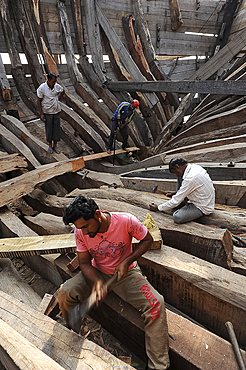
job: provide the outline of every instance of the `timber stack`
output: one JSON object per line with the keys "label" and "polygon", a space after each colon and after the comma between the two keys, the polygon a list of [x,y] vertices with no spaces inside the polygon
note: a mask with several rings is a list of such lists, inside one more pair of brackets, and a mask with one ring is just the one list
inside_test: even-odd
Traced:
{"label": "timber stack", "polygon": [[[96,320],[137,358],[135,362],[112,353],[87,338],[89,331],[78,334],[59,324],[55,318],[58,312],[57,291],[61,283],[79,272],[73,228],[62,223],[63,209],[76,195],[83,194],[95,199],[101,210],[131,212],[144,222],[147,214],[154,219],[160,233],[161,247],[147,252],[137,261],[150,282],[166,299],[172,369],[234,369],[238,366],[225,322],[232,323],[243,360],[246,364],[246,144],[245,101],[246,35],[246,1],[188,0],[182,3],[177,0],[113,0],[0,0],[0,87],[0,330],[0,369],[39,369],[81,369],[89,366],[98,369],[144,369],[140,359],[145,360],[144,327],[140,313],[113,294],[109,294],[100,307],[91,309],[89,317]],[[168,198],[162,192],[176,189],[176,181],[168,171],[168,162],[175,157],[183,157],[191,163],[200,163],[209,173],[216,189],[216,206],[213,214],[183,225],[175,224],[170,214],[149,212],[149,203],[159,203]],[[44,123],[39,117],[36,90],[51,71],[59,76],[58,81],[66,92],[61,99],[61,130],[60,153],[48,153]],[[120,102],[138,99],[140,106],[128,128],[128,146],[126,151],[121,149],[122,138],[117,130],[114,153],[107,155],[107,145],[110,133],[111,119]],[[18,264],[28,267],[44,281],[42,293],[37,294],[16,270]],[[7,52],[9,63],[3,58]]]}

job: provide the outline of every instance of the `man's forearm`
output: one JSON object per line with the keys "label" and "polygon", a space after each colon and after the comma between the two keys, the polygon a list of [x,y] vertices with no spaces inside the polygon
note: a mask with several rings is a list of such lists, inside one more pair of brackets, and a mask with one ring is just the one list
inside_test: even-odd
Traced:
{"label": "man's forearm", "polygon": [[96,283],[99,279],[96,269],[90,264],[80,264],[80,269],[83,275],[86,280],[92,283],[92,285]]}

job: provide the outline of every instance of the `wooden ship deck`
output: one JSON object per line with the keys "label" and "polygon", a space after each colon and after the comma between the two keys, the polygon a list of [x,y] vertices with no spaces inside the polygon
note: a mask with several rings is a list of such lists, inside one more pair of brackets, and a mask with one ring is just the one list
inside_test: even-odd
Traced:
{"label": "wooden ship deck", "polygon": [[[143,322],[140,313],[111,293],[99,308],[92,308],[78,335],[57,322],[57,290],[61,283],[78,272],[75,243],[71,227],[62,223],[63,208],[79,193],[93,197],[100,207],[109,211],[132,212],[143,222],[149,212],[161,231],[162,248],[148,251],[138,262],[146,276],[165,298],[169,325],[171,370],[192,369],[210,370],[239,368],[225,323],[230,321],[233,325],[242,357],[246,364],[246,141],[245,102],[246,36],[246,0],[225,1],[221,0],[122,0],[0,0],[0,151],[0,370],[19,369],[131,369],[144,370],[145,355]],[[183,157],[192,163],[200,163],[211,175],[216,191],[216,205],[214,214],[183,225],[174,224],[171,214],[153,213],[148,210],[151,202],[159,203],[168,198],[162,192],[175,189],[175,180],[168,172],[168,163],[172,157]],[[49,72],[56,72],[65,91],[61,104],[61,129],[60,154],[48,153],[44,125],[38,114],[36,91]],[[106,153],[112,115],[120,102],[138,98],[140,108],[128,128],[129,134],[127,153],[121,149],[121,136],[117,134],[115,155]],[[106,345],[101,334],[98,343],[93,341],[93,331],[106,330],[118,346]],[[31,287],[34,279],[40,279],[42,288],[37,294]],[[20,275],[23,266],[34,274],[23,279]],[[99,325],[96,329],[91,327],[92,320]],[[9,63],[3,58],[7,52]]]}

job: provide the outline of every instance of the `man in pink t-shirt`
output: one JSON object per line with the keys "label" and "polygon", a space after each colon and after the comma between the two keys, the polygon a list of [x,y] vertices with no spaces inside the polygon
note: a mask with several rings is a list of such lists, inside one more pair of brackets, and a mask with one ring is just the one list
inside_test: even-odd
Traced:
{"label": "man in pink t-shirt", "polygon": [[[105,298],[107,291],[105,283],[117,271],[118,278],[110,287],[118,296],[141,311],[145,324],[145,340],[148,363],[146,369],[150,370],[154,369],[159,370],[169,369],[169,358],[168,351],[169,347],[168,338],[168,332],[164,299],[151,285],[142,274],[140,269],[135,261],[151,247],[153,240],[146,227],[132,214],[125,213],[101,211],[93,199],[79,195],[66,207],[63,219],[65,224],[71,223],[75,225],[75,237],[78,255],[80,271],[76,276],[62,284],[58,293],[59,304],[63,316],[69,327],[69,312],[80,302],[88,298],[92,290],[96,292],[97,303]],[[132,246],[132,237],[140,241],[133,252]]]}

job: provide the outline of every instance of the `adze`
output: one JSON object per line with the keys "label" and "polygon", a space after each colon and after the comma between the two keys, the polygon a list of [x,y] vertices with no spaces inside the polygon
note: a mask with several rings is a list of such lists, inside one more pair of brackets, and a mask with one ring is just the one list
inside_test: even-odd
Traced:
{"label": "adze", "polygon": [[[69,317],[68,327],[72,329],[77,333],[79,333],[83,317],[88,313],[91,308],[95,305],[96,301],[96,291],[93,291],[87,300],[77,304],[74,308],[70,310]],[[116,273],[104,284],[109,288],[112,283],[117,280],[118,274]]]}

